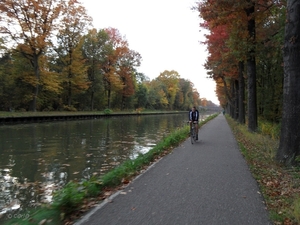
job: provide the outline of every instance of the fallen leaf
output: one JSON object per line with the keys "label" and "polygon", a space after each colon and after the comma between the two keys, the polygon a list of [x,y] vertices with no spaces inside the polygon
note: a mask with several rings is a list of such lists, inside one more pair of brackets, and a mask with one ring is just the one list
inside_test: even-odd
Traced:
{"label": "fallen leaf", "polygon": [[111,191],[107,191],[103,194],[106,196],[109,196],[113,193]]}
{"label": "fallen leaf", "polygon": [[124,178],[122,180],[123,185],[124,184],[128,184],[130,181]]}
{"label": "fallen leaf", "polygon": [[43,219],[45,220],[40,221],[38,225],[44,225],[47,221],[47,219]]}

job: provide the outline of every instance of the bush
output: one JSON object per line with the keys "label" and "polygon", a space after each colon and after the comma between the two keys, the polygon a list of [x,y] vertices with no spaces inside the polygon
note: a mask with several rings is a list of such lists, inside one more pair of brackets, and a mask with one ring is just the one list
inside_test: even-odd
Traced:
{"label": "bush", "polygon": [[99,195],[101,192],[101,182],[100,182],[96,179],[94,177],[92,178],[91,179],[87,181],[83,181],[83,183],[82,184],[85,190],[85,196],[88,197],[93,197]]}
{"label": "bush", "polygon": [[67,214],[78,208],[79,205],[84,202],[83,201],[85,196],[82,186],[78,185],[78,184],[73,182],[69,182],[64,188],[55,193],[54,197],[54,201],[52,205],[54,208],[59,210]]}
{"label": "bush", "polygon": [[144,109],[141,107],[138,108],[134,111],[138,114],[140,114]]}
{"label": "bush", "polygon": [[73,106],[64,105],[63,108],[64,111],[76,112],[78,110]]}
{"label": "bush", "polygon": [[113,111],[110,109],[106,109],[102,112],[104,112],[104,114],[108,115],[112,113]]}
{"label": "bush", "polygon": [[274,140],[275,140],[279,139],[280,131],[280,124],[272,123],[265,121],[259,121],[259,124],[258,124],[260,132],[264,135],[268,135],[269,136]]}

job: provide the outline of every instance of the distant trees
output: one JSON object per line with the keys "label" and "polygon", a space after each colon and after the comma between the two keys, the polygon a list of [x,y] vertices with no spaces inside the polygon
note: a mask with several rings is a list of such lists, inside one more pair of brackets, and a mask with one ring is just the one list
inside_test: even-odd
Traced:
{"label": "distant trees", "polygon": [[149,108],[159,109],[176,110],[180,109],[183,110],[188,110],[191,106],[195,105],[196,106],[200,106],[201,104],[200,96],[198,92],[194,87],[193,83],[187,80],[181,78],[177,71],[171,70],[173,71],[165,70],[155,79],[151,81],[146,83],[148,91],[148,100]]}
{"label": "distant trees", "polygon": [[157,79],[160,82],[162,90],[164,90],[168,107],[169,109],[173,109],[176,95],[179,89],[179,80],[180,76],[179,76],[178,72],[174,71],[168,71],[166,70],[159,75]]}
{"label": "distant trees", "polygon": [[65,110],[73,111],[80,110],[102,110],[108,108],[119,110],[141,108],[175,110],[187,110],[193,105],[201,105],[199,94],[190,81],[181,78],[177,71],[163,71],[152,81],[136,69],[141,65],[142,57],[139,53],[129,48],[128,42],[118,29],[109,27],[98,30],[92,27],[92,20],[81,3],[75,0],[50,0],[40,1],[30,0],[18,1],[9,0],[0,2],[0,30],[1,34],[0,45],[0,110],[42,111]]}

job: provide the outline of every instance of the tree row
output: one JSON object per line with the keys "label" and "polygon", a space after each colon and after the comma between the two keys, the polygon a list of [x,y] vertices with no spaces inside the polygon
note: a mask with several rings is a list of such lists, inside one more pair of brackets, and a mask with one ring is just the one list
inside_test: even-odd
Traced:
{"label": "tree row", "polygon": [[95,29],[92,25],[92,20],[81,3],[75,0],[46,0],[42,1],[28,0],[21,1],[7,0],[0,4],[1,33],[0,44],[0,110],[46,111],[59,110],[102,110],[107,108],[123,110],[139,108],[180,110],[186,110],[193,105],[200,105],[200,95],[189,80],[182,79],[176,71],[163,71],[156,79],[152,80],[136,70],[141,64],[142,57],[139,53],[129,48],[128,42],[116,28]]}
{"label": "tree row", "polygon": [[299,68],[300,62],[300,19],[299,15],[300,1],[296,0],[205,0],[199,2],[195,8],[203,19],[200,26],[209,30],[205,43],[208,47],[209,54],[205,66],[208,71],[209,76],[215,80],[217,85],[217,94],[222,106],[229,112],[231,116],[241,123],[247,123],[249,131],[254,132],[258,130],[258,118],[281,124],[280,142],[276,157],[278,161],[289,165],[295,162],[300,153],[300,138],[298,134],[300,129],[300,72]]}

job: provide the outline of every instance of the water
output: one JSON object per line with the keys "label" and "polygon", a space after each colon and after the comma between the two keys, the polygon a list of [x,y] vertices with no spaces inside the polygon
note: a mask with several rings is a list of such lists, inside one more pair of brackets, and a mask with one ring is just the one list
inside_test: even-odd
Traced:
{"label": "water", "polygon": [[[71,180],[78,180],[87,179],[94,175],[100,175],[105,173],[126,160],[136,158],[138,154],[147,152],[163,138],[175,129],[186,125],[187,119],[187,114],[173,114],[169,115],[125,116],[76,121],[56,122],[35,124],[0,126],[0,217],[13,210],[19,210],[37,206],[42,203],[49,203],[52,199],[53,192],[64,185]],[[202,119],[207,117],[203,114]]]}

